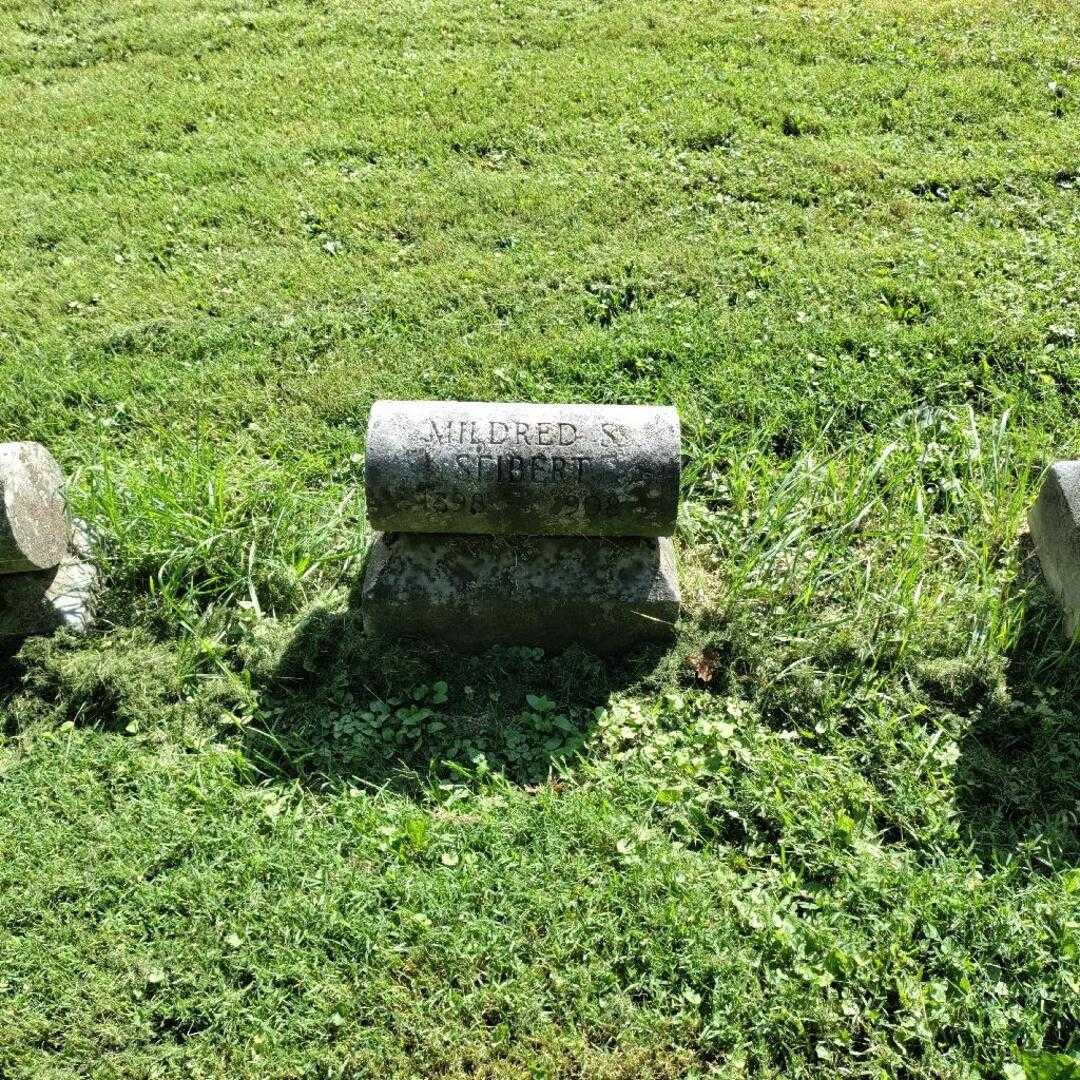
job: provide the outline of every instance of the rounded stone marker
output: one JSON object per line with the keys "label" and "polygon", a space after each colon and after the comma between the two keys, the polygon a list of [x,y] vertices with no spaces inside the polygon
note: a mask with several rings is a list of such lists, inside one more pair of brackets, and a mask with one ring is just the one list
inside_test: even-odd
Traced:
{"label": "rounded stone marker", "polygon": [[674,532],[679,498],[681,441],[679,418],[675,408],[655,406],[499,403],[383,400],[372,405],[367,434],[365,481],[368,516],[373,528],[386,532],[457,533],[509,535],[668,536]]}
{"label": "rounded stone marker", "polygon": [[58,463],[44,446],[31,442],[0,443],[0,574],[36,571],[53,568],[61,562],[67,550],[69,533],[63,490],[64,478]]}

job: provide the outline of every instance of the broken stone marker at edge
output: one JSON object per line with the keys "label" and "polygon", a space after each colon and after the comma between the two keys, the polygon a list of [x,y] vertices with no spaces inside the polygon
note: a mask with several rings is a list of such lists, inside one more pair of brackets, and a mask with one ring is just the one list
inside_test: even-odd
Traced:
{"label": "broken stone marker at edge", "polygon": [[558,649],[578,642],[598,653],[615,654],[670,637],[681,604],[671,537],[677,519],[681,441],[678,413],[667,407],[503,403],[379,401],[372,406],[364,467],[369,520],[377,531],[360,593],[366,630],[383,637],[425,638],[455,649],[482,649],[496,643]]}
{"label": "broken stone marker at edge", "polygon": [[81,632],[91,623],[98,576],[90,560],[89,543],[85,528],[68,521],[60,467],[46,448],[34,442],[0,443],[0,639],[7,641],[53,632],[65,627]]}
{"label": "broken stone marker at edge", "polygon": [[1080,625],[1080,461],[1058,461],[1049,468],[1038,497],[1029,514],[1029,523],[1034,544],[1045,579],[1064,609],[1066,633],[1072,638]]}
{"label": "broken stone marker at edge", "polygon": [[92,622],[98,586],[98,573],[91,561],[87,534],[77,522],[73,529],[69,548],[57,566],[50,569],[0,576],[0,640],[50,634],[65,628],[80,632],[87,630]]}

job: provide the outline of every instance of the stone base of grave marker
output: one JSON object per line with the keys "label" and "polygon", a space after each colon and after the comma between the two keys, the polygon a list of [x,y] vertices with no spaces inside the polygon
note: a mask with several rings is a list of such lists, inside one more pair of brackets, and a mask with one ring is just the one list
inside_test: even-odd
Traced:
{"label": "stone base of grave marker", "polygon": [[49,634],[63,628],[81,631],[88,629],[92,621],[98,583],[98,572],[89,559],[89,544],[85,531],[76,524],[66,553],[59,565],[48,570],[0,575],[0,639],[10,639]]}
{"label": "stone base of grave marker", "polygon": [[1050,467],[1039,495],[1029,514],[1031,532],[1044,576],[1049,586],[1064,608],[1066,633],[1072,638],[1080,625],[1080,461],[1059,461]]}
{"label": "stone base of grave marker", "polygon": [[623,537],[521,537],[507,538],[441,534],[377,533],[362,586],[362,608],[366,630],[380,636],[425,638],[455,649],[478,649],[497,643],[558,649],[576,642],[601,654],[622,653],[644,643],[669,639],[681,606],[672,546],[669,538]]}

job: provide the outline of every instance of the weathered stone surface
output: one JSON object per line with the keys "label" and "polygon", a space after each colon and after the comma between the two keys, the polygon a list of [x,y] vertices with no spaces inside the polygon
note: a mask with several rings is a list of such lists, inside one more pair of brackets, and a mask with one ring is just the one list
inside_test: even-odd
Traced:
{"label": "weathered stone surface", "polygon": [[1066,632],[1072,637],[1080,624],[1080,461],[1063,461],[1054,463],[1048,471],[1039,495],[1029,514],[1030,529],[1043,573],[1051,589],[1064,608]]}
{"label": "weathered stone surface", "polygon": [[663,538],[486,537],[395,533],[378,535],[371,551],[362,588],[362,609],[366,630],[381,636],[427,638],[458,650],[479,650],[497,642],[557,649],[576,642],[603,654],[626,652],[645,642],[668,639],[679,612],[680,599],[671,540]]}
{"label": "weathered stone surface", "polygon": [[45,447],[33,442],[0,443],[0,574],[42,570],[57,566],[67,550],[69,534],[63,490],[63,475],[58,464]]}
{"label": "weathered stone surface", "polygon": [[77,525],[73,530],[71,547],[58,566],[51,569],[0,576],[0,639],[6,639],[49,634],[63,627],[84,632],[92,623],[99,576],[90,559],[89,546],[85,532]]}
{"label": "weathered stone surface", "polygon": [[372,408],[368,425],[365,473],[368,516],[374,528],[386,531],[517,535],[668,536],[674,531],[679,497],[681,437],[678,413],[671,407],[410,401],[377,401]]}

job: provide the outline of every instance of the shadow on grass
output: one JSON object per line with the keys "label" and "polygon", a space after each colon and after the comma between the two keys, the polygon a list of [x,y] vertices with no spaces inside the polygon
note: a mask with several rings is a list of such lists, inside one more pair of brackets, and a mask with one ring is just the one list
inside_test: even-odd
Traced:
{"label": "shadow on grass", "polygon": [[19,651],[23,643],[22,639],[8,638],[0,638],[0,734],[11,734],[14,729],[14,722],[6,713],[4,707],[21,688],[23,668],[18,658]]}
{"label": "shadow on grass", "polygon": [[1024,539],[1015,587],[1026,592],[1021,625],[1008,659],[1004,700],[989,699],[978,702],[973,723],[961,744],[956,776],[959,813],[976,851],[987,864],[999,864],[1016,858],[1049,871],[1080,864],[1080,647],[1065,642],[1061,609],[1043,582],[1029,538]]}
{"label": "shadow on grass", "polygon": [[320,783],[330,779],[415,792],[433,779],[496,770],[517,784],[541,783],[553,768],[572,764],[595,723],[595,712],[613,693],[650,678],[668,650],[662,645],[619,660],[601,659],[576,645],[557,655],[527,647],[495,646],[478,655],[462,655],[431,643],[382,640],[365,634],[359,610],[359,576],[345,612],[318,608],[301,623],[273,671],[259,688],[264,707],[261,727],[248,732],[248,751],[263,772]]}

